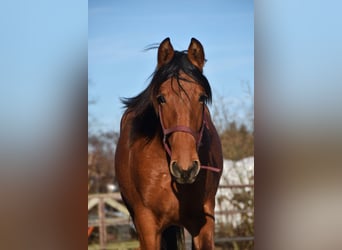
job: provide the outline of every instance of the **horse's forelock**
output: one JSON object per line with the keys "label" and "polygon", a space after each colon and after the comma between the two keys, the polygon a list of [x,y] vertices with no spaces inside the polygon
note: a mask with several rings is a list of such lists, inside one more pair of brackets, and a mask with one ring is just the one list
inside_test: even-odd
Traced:
{"label": "horse's forelock", "polygon": [[[184,51],[175,51],[174,56],[170,62],[162,66],[153,73],[150,78],[152,78],[150,83],[145,90],[136,96],[129,98],[122,98],[121,100],[128,112],[133,112],[133,123],[137,124],[132,127],[134,134],[140,134],[148,137],[153,136],[154,133],[145,130],[144,126],[140,126],[139,124],[148,124],[152,121],[158,122],[157,116],[158,115],[153,107],[153,99],[159,94],[159,90],[162,84],[169,78],[175,78],[182,91],[182,87],[179,81],[186,79],[181,78],[181,73],[185,73],[197,83],[203,87],[208,97],[208,103],[211,102],[212,95],[209,83],[206,77],[188,60],[187,53]],[[194,82],[192,81],[185,80],[188,82]],[[155,127],[155,125],[151,127]]]}

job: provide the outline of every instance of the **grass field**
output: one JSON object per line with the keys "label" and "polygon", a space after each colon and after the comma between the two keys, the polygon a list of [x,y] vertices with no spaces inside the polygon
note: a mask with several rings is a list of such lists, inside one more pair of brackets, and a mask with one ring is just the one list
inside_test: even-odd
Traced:
{"label": "grass field", "polygon": [[[139,242],[137,241],[128,241],[126,242],[108,243],[105,249],[110,250],[130,250],[137,249],[139,246]],[[88,250],[101,250],[100,246],[97,244],[90,244],[92,245],[88,245]]]}

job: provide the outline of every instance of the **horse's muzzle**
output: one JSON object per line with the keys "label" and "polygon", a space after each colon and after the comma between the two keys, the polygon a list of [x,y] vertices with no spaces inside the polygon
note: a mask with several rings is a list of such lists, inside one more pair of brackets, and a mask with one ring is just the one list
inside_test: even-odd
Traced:
{"label": "horse's muzzle", "polygon": [[195,181],[200,169],[200,162],[197,160],[196,160],[192,162],[192,163],[188,168],[187,170],[183,170],[178,164],[177,161],[172,161],[170,165],[170,171],[175,180],[180,184],[190,184],[194,182]]}

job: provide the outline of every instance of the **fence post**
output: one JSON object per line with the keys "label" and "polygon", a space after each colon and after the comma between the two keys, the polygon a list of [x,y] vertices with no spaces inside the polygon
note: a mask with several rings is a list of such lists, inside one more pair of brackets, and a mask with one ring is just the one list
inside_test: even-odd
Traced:
{"label": "fence post", "polygon": [[107,240],[107,236],[105,220],[105,206],[104,199],[103,197],[99,197],[98,209],[99,219],[99,227],[100,249],[105,249]]}

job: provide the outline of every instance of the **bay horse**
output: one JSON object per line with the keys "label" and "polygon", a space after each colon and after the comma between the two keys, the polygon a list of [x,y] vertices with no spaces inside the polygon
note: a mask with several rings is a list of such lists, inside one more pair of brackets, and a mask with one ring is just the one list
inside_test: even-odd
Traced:
{"label": "bay horse", "polygon": [[205,58],[203,47],[198,40],[193,37],[187,51],[175,51],[168,37],[161,42],[158,49],[157,67],[147,88],[135,97],[121,99],[126,108],[122,117],[120,127],[120,137],[117,145],[115,157],[115,166],[116,176],[122,197],[129,211],[138,234],[141,250],[150,249],[156,250],[163,249],[185,249],[184,236],[184,227],[192,236],[192,249],[214,249],[214,217],[215,197],[222,171],[223,163],[221,144],[218,134],[211,119],[207,104],[211,102],[212,96],[210,85],[203,73]]}

